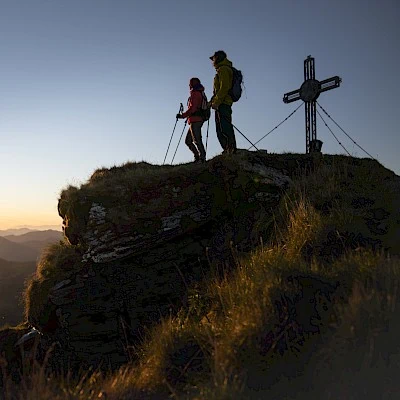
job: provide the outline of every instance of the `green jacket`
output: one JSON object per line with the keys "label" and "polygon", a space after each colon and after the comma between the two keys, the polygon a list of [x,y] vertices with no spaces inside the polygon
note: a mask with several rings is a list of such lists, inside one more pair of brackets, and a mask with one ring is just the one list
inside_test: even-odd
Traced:
{"label": "green jacket", "polygon": [[221,104],[225,104],[231,106],[233,102],[232,99],[228,93],[232,86],[233,73],[232,68],[232,62],[226,58],[215,66],[217,72],[214,78],[213,87],[213,91],[212,106],[217,107]]}

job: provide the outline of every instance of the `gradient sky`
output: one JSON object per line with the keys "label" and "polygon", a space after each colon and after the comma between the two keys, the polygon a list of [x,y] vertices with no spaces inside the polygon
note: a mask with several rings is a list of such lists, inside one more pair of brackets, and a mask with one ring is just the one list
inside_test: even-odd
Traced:
{"label": "gradient sky", "polygon": [[[187,103],[189,78],[199,76],[210,98],[214,70],[208,57],[216,50],[224,49],[235,66],[243,71],[246,90],[242,98],[233,108],[234,124],[254,143],[291,113],[300,103],[283,104],[283,93],[299,88],[303,81],[303,61],[309,54],[316,58],[316,79],[322,80],[338,74],[343,80],[341,87],[322,94],[318,101],[353,139],[388,168],[400,175],[398,113],[400,46],[400,4],[398,0],[308,0],[187,1],[167,0],[0,0],[0,230],[22,225],[62,224],[57,212],[57,201],[60,191],[69,184],[78,185],[86,181],[96,168],[143,160],[157,165],[163,162],[180,102]],[[257,146],[274,153],[305,152],[304,111],[302,107],[295,115]],[[323,152],[333,154],[345,153],[322,122],[318,119],[318,137],[324,142]],[[351,154],[358,157],[367,156],[327,119],[333,131]],[[208,147],[208,158],[221,152],[211,120]],[[192,156],[182,140],[174,163],[191,162]],[[171,162],[184,122],[179,120],[167,159]],[[246,140],[237,132],[238,148],[248,148]]]}

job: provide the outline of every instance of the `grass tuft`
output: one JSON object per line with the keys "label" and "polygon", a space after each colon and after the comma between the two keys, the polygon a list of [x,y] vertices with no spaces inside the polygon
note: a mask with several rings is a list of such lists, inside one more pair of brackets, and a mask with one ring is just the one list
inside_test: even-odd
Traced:
{"label": "grass tuft", "polygon": [[51,245],[44,250],[37,266],[36,274],[28,282],[23,294],[25,307],[25,318],[34,326],[43,328],[49,319],[49,316],[54,307],[51,307],[48,300],[50,289],[57,283],[67,279],[82,268],[81,255],[78,247],[73,246],[61,240],[59,243]]}

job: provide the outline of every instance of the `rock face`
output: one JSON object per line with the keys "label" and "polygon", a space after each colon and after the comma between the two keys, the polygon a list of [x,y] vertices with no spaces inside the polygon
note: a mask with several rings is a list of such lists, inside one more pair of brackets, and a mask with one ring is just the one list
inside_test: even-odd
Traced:
{"label": "rock face", "polygon": [[87,184],[78,189],[70,188],[62,193],[59,203],[59,212],[64,222],[64,232],[70,242],[82,250],[82,270],[57,284],[50,290],[47,311],[55,323],[51,332],[64,350],[64,355],[70,365],[101,365],[114,368],[127,361],[131,355],[130,349],[140,340],[146,328],[173,312],[184,302],[188,289],[208,276],[212,264],[217,270],[233,259],[232,249],[239,253],[248,251],[259,243],[258,221],[271,215],[271,209],[277,206],[291,179],[280,170],[271,167],[267,155],[243,152],[231,159],[218,157],[204,165],[156,167],[145,164],[133,164],[119,169],[98,171]]}
{"label": "rock face", "polygon": [[[28,314],[28,322],[58,344],[57,360],[75,370],[89,365],[116,368],[130,359],[148,327],[158,322],[163,316],[174,315],[186,301],[189,290],[207,280],[211,274],[224,274],[237,256],[248,252],[258,245],[261,235],[268,236],[273,212],[294,177],[307,171],[318,170],[320,159],[304,155],[275,155],[242,151],[236,155],[227,157],[219,156],[206,163],[175,166],[155,166],[144,163],[133,163],[96,171],[87,183],[78,188],[71,187],[62,192],[58,205],[59,213],[63,219],[64,233],[70,244],[75,258],[66,255],[61,264],[67,271],[62,274],[50,269],[38,286],[46,287],[35,296],[47,301],[39,312]],[[314,208],[330,221],[318,246],[304,246],[306,258],[330,259],[335,254],[339,255],[346,249],[365,245],[399,254],[400,184],[397,177],[374,161],[354,160],[347,161],[348,165],[326,194],[324,188],[315,188],[316,193],[309,192]],[[341,210],[345,210],[345,216],[331,214],[335,201],[341,202]],[[338,158],[325,157],[325,172]],[[345,226],[336,225],[337,218],[345,221]]]}

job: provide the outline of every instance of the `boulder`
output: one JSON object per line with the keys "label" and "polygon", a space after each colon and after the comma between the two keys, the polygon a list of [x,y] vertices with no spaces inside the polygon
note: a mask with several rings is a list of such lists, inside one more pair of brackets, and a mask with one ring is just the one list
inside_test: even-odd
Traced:
{"label": "boulder", "polygon": [[211,267],[223,266],[234,260],[234,253],[247,252],[259,243],[258,221],[263,217],[270,215],[291,181],[289,176],[271,166],[267,155],[244,152],[230,158],[218,157],[204,165],[195,165],[171,167],[132,164],[118,169],[97,171],[88,183],[79,189],[70,188],[62,193],[59,203],[59,211],[64,223],[64,231],[68,241],[82,249],[82,270],[62,282],[57,282],[50,291],[48,308],[53,308],[59,322],[54,334],[63,345],[68,359],[74,359],[78,364],[102,365],[113,368],[127,361],[131,355],[130,349],[141,339],[145,330],[164,316],[176,311],[185,302],[188,288],[209,276]]}

